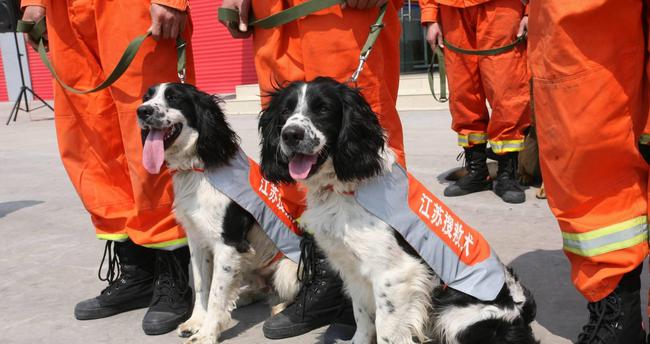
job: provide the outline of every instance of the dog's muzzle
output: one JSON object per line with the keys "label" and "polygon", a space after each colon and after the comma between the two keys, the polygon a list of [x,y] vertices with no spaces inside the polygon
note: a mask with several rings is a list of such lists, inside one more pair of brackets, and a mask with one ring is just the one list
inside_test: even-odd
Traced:
{"label": "dog's muzzle", "polygon": [[293,124],[291,124],[284,127],[281,132],[281,148],[286,155],[292,155],[296,153],[307,154],[315,154],[320,141],[309,128],[305,128],[304,126]]}

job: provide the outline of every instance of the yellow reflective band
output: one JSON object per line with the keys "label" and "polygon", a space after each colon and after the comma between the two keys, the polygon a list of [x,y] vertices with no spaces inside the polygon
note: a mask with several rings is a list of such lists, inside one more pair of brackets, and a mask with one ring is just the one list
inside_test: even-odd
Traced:
{"label": "yellow reflective band", "polygon": [[471,144],[479,144],[486,143],[487,141],[487,133],[471,133],[467,135],[464,135],[458,134],[458,145],[461,146],[466,147],[470,145]]}
{"label": "yellow reflective band", "polygon": [[164,249],[169,249],[176,248],[187,245],[187,238],[180,238],[182,239],[178,239],[170,241],[152,244],[146,244],[142,246],[144,246],[149,248]]}
{"label": "yellow reflective band", "polygon": [[627,248],[635,246],[644,242],[647,242],[648,238],[648,233],[646,232],[638,235],[630,239],[624,241],[618,242],[595,248],[591,249],[581,249],[570,247],[564,246],[564,250],[578,255],[586,257],[590,257],[604,254],[610,252]]}
{"label": "yellow reflective band", "polygon": [[476,144],[486,143],[488,138],[488,137],[487,133],[470,133],[468,136],[469,143]]}
{"label": "yellow reflective band", "polygon": [[646,214],[626,221],[605,227],[585,233],[570,233],[562,232],[564,250],[581,256],[590,257],[610,252],[635,246],[648,240],[648,220]]}
{"label": "yellow reflective band", "polygon": [[100,233],[96,234],[96,235],[98,239],[102,240],[121,241],[125,240],[129,238],[128,234],[124,233],[120,234],[98,234]]}
{"label": "yellow reflective band", "polygon": [[496,154],[511,152],[515,152],[522,151],[524,147],[524,140],[522,139],[520,140],[514,140],[494,141],[490,140],[488,141],[493,152],[498,153]]}
{"label": "yellow reflective band", "polygon": [[584,233],[572,233],[562,232],[562,237],[566,239],[578,241],[584,241],[591,240],[625,230],[641,225],[647,224],[647,215],[644,215],[619,223],[612,225],[596,230]]}
{"label": "yellow reflective band", "polygon": [[646,133],[645,133],[640,136],[639,143],[642,144],[646,145],[650,144],[650,134]]}

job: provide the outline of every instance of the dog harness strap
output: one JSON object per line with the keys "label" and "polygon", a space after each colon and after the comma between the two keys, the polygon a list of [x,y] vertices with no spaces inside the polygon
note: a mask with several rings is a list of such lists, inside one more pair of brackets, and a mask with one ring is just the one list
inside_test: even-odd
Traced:
{"label": "dog harness strap", "polygon": [[[114,69],[108,75],[104,81],[97,86],[87,90],[76,89],[66,84],[60,79],[48,57],[46,48],[44,35],[46,32],[46,23],[44,18],[37,22],[29,21],[18,21],[16,32],[28,33],[34,41],[39,42],[38,51],[40,57],[42,61],[60,85],[68,91],[77,94],[84,94],[93,93],[104,89],[110,86],[118,80],[128,68],[135,57],[145,39],[151,36],[151,32],[138,36],[130,42]],[[177,40],[177,51],[178,55],[177,62],[177,72],[182,82],[184,82],[186,61],[185,42],[180,36]]]}
{"label": "dog harness strap", "polygon": [[356,192],[356,199],[362,207],[394,228],[411,245],[442,280],[448,286],[484,301],[491,301],[495,299],[504,284],[505,274],[503,266],[482,235],[464,222],[443,203],[432,194],[418,181],[398,165],[394,164],[391,172],[363,184]]}
{"label": "dog harness strap", "polygon": [[293,216],[287,212],[281,197],[280,189],[274,184],[263,178],[258,164],[246,156],[244,152],[240,150],[227,166],[205,170],[205,176],[213,186],[247,211],[254,217],[269,237],[283,254],[293,261],[297,263],[300,256],[300,242],[302,234]]}

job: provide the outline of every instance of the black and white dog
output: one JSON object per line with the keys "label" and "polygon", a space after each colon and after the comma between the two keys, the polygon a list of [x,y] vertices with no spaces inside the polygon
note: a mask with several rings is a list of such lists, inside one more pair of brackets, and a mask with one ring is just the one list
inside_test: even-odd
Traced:
{"label": "black and white dog", "polygon": [[504,266],[506,284],[493,302],[484,302],[461,292],[441,286],[440,280],[395,230],[360,206],[352,194],[363,182],[388,172],[394,161],[394,155],[385,145],[385,136],[376,116],[359,91],[328,78],[320,77],[309,83],[294,82],[272,94],[268,108],[261,114],[259,128],[262,140],[261,166],[265,177],[271,181],[289,183],[298,181],[308,187],[307,209],[301,218],[302,224],[314,233],[317,244],[324,250],[330,263],[341,275],[348,293],[353,301],[357,330],[351,342],[355,344],[385,343],[400,344],[431,340],[435,343],[460,344],[530,344],[537,343],[530,326],[535,316],[535,304],[531,294],[521,285],[512,271]]}
{"label": "black and white dog", "polygon": [[183,337],[193,336],[186,343],[216,343],[221,332],[229,325],[232,310],[239,299],[239,305],[248,303],[267,290],[269,285],[273,286],[281,301],[290,302],[298,292],[297,265],[287,258],[277,259],[279,251],[252,216],[236,203],[212,186],[201,169],[226,168],[239,149],[238,138],[227,122],[219,105],[220,99],[200,91],[191,85],[166,83],[151,87],[144,97],[143,103],[137,110],[138,122],[142,130],[144,143],[143,164],[150,173],[158,173],[164,161],[173,170],[174,206],[175,215],[186,231],[190,247],[195,295],[195,304],[191,318],[179,326],[178,333]]}

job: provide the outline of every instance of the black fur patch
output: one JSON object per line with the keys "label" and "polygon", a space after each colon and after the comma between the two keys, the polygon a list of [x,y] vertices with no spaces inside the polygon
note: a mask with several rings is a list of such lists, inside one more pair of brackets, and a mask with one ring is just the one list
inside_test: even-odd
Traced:
{"label": "black fur patch", "polygon": [[[522,308],[522,317],[517,319],[513,322],[509,322],[499,319],[492,319],[486,320],[473,324],[458,335],[459,344],[536,344],[540,342],[535,339],[530,323],[534,320],[536,313],[536,306],[535,301],[530,291],[524,287],[524,293],[526,301]],[[477,304],[492,304],[502,308],[511,308],[515,307],[515,303],[507,286],[504,285],[495,300],[490,302],[483,302],[471,296],[451,288],[447,288],[439,287],[434,290],[433,299],[433,308],[441,310],[453,307],[462,307]],[[518,280],[512,269],[508,267],[508,270],[512,275],[517,282]]]}
{"label": "black fur patch", "polygon": [[233,246],[240,253],[248,252],[250,249],[250,244],[247,239],[248,232],[256,222],[253,216],[236,203],[231,201],[226,210],[223,222],[223,228],[222,237],[226,245]]}

